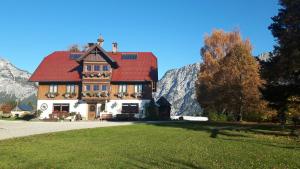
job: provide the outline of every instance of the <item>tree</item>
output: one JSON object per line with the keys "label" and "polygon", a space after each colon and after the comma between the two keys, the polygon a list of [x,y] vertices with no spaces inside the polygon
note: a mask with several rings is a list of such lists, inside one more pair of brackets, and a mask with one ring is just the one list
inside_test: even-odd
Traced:
{"label": "tree", "polygon": [[251,46],[249,41],[243,41],[238,31],[229,32],[225,32],[222,30],[214,30],[211,35],[206,35],[204,41],[204,47],[201,48],[201,54],[203,62],[201,65],[199,74],[198,75],[198,79],[196,82],[196,87],[197,99],[200,104],[204,110],[204,112],[211,110],[211,111],[224,112],[223,106],[219,106],[215,99],[216,94],[214,88],[213,84],[214,80],[213,77],[215,73],[219,71],[220,67],[219,60],[223,59],[236,44],[242,44],[251,50]]}
{"label": "tree", "polygon": [[270,62],[263,65],[263,75],[267,81],[266,90],[264,90],[264,96],[271,104],[275,108],[279,111],[279,116],[282,123],[285,123],[287,117],[286,113],[288,110],[290,102],[290,98],[296,97],[296,98],[300,96],[300,29],[300,0],[280,0],[280,4],[282,7],[279,11],[277,16],[272,17],[273,23],[269,27],[273,35],[276,39],[277,43],[274,47],[273,56]]}
{"label": "tree", "polygon": [[80,52],[81,50],[79,45],[78,44],[75,44],[71,45],[68,49],[68,51],[73,52]]}
{"label": "tree", "polygon": [[237,120],[242,120],[243,115],[251,113],[258,112],[264,107],[264,103],[261,99],[261,94],[260,90],[263,86],[264,81],[260,78],[259,71],[259,65],[255,59],[251,54],[251,51],[243,46],[239,45],[235,45],[231,50],[224,58],[220,60],[220,69],[214,76],[214,84],[218,92],[216,99],[217,103],[227,110],[227,113],[233,113]]}
{"label": "tree", "polygon": [[17,103],[18,102],[11,100],[13,101],[8,101],[1,105],[0,110],[4,112],[2,113],[10,113],[12,110],[13,109],[16,107]]}
{"label": "tree", "polygon": [[259,110],[259,106],[264,108],[264,104],[261,98],[261,94],[259,89],[264,84],[259,75],[259,65],[251,54],[252,47],[248,39],[243,41],[238,31],[230,32],[226,33],[221,30],[214,30],[211,36],[205,36],[205,45],[201,50],[202,62],[196,83],[196,92],[198,101],[203,108],[205,112],[215,112],[230,115],[234,114],[237,120],[242,120],[242,115]]}

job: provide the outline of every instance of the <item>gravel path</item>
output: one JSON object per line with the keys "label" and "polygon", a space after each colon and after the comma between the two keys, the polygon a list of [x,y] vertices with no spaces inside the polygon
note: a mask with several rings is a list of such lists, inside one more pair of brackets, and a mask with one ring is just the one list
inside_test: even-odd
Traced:
{"label": "gravel path", "polygon": [[18,137],[20,137],[38,134],[48,133],[62,131],[74,130],[79,129],[91,128],[106,127],[115,126],[130,125],[134,123],[132,122],[112,122],[102,121],[104,122],[96,121],[91,121],[69,122],[38,122],[16,121],[10,121],[0,120],[0,140]]}

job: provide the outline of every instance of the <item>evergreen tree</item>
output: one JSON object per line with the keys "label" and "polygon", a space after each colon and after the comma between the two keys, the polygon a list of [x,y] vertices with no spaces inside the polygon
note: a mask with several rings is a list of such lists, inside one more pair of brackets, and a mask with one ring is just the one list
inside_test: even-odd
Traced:
{"label": "evergreen tree", "polygon": [[263,64],[263,76],[267,79],[267,83],[266,90],[264,90],[264,96],[271,104],[274,107],[279,111],[279,117],[282,123],[284,123],[287,117],[286,113],[290,104],[294,104],[292,97],[300,97],[300,28],[300,0],[280,0],[281,8],[277,16],[272,17],[273,23],[269,27],[273,35],[276,39],[277,43],[274,47],[273,55],[270,62]]}

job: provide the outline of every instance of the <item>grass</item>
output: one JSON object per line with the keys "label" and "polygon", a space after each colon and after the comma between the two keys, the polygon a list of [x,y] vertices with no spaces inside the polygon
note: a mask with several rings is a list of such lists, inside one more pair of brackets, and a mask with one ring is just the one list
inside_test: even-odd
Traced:
{"label": "grass", "polygon": [[39,135],[14,139],[0,141],[0,168],[113,168],[228,168],[232,169],[237,168],[300,168],[300,144],[298,139],[287,135],[288,129],[282,131],[279,126],[269,125],[238,124],[193,122],[177,122],[175,123],[151,124],[137,124],[129,126],[112,127],[80,130]]}

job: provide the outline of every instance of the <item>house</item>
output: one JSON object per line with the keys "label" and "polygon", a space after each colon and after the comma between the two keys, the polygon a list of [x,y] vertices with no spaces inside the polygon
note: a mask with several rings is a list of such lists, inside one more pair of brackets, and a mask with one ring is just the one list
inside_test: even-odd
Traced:
{"label": "house", "polygon": [[117,114],[134,114],[135,117],[143,117],[143,113],[144,105],[152,100],[152,93],[156,91],[156,84],[158,80],[157,59],[155,55],[151,52],[118,52],[118,43],[113,43],[113,47],[112,51],[105,51],[102,46],[104,40],[100,38],[97,43],[89,43],[88,49],[84,52],[57,51],[45,57],[31,77],[29,81],[34,82],[38,82],[37,109],[42,111],[40,118],[48,118],[53,113],[62,112],[79,113],[83,119],[90,120],[100,117],[116,117]]}
{"label": "house", "polygon": [[17,105],[11,112],[12,116],[15,117],[20,117],[26,114],[28,114],[32,113],[33,110],[31,106],[23,104],[19,104],[21,105]]}

